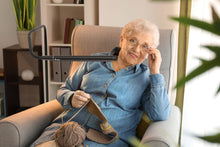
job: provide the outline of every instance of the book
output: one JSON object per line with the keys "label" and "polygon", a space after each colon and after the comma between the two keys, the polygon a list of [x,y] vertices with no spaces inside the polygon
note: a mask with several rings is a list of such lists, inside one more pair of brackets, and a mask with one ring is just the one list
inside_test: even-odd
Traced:
{"label": "book", "polygon": [[80,20],[80,25],[83,25],[84,23],[84,21],[82,20]]}
{"label": "book", "polygon": [[80,19],[75,19],[75,27],[78,25],[80,25]]}
{"label": "book", "polygon": [[72,18],[70,21],[70,23],[68,33],[68,39],[67,43],[70,44],[71,42],[71,40],[72,32],[75,26],[75,19]]}
{"label": "book", "polygon": [[69,30],[71,18],[67,18],[65,21],[65,25],[64,36],[64,44],[67,44],[68,43],[68,39],[69,33],[68,35],[69,31]]}
{"label": "book", "polygon": [[76,4],[84,4],[84,0],[74,0],[73,3]]}
{"label": "book", "polygon": [[73,3],[75,4],[79,4],[79,0],[74,0]]}
{"label": "book", "polygon": [[72,33],[74,29],[77,25],[83,25],[84,23],[85,22],[81,19],[67,18],[65,22],[65,26],[64,37],[64,44],[71,44],[71,41]]}
{"label": "book", "polygon": [[84,4],[84,0],[80,0],[80,4]]}

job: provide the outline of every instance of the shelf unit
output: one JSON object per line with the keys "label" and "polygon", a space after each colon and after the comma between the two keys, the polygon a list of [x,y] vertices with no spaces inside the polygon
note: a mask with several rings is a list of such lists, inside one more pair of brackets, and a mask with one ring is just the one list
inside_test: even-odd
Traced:
{"label": "shelf unit", "polygon": [[[4,72],[5,92],[5,106],[6,106],[5,110],[6,114],[4,115],[8,116],[14,114],[18,112],[26,109],[40,104],[43,103],[43,82],[42,65],[42,61],[33,58],[30,54],[28,49],[21,49],[18,45],[14,45],[3,49]],[[24,69],[28,69],[33,72],[34,76],[33,80],[29,81],[24,81],[21,77],[22,73]],[[43,55],[41,54],[42,50],[41,46],[35,46],[34,49],[34,53],[39,56]]]}
{"label": "shelf unit", "polygon": [[[98,0],[84,0],[84,4],[73,4],[73,0],[65,0],[60,4],[56,4],[51,1],[53,0],[42,0],[40,1],[41,9],[41,24],[45,25],[47,29],[47,54],[50,54],[50,49],[53,47],[71,47],[71,44],[63,44],[65,26],[65,22],[66,18],[84,19],[84,24],[89,25],[98,25]],[[57,82],[53,81],[51,74],[51,63],[48,61],[43,61],[43,66],[44,88],[44,101],[46,102],[52,100],[56,98],[56,92],[59,87],[64,83],[62,82]],[[45,55],[45,48],[43,45],[42,50],[43,55]],[[42,43],[44,43],[44,40],[42,40]]]}

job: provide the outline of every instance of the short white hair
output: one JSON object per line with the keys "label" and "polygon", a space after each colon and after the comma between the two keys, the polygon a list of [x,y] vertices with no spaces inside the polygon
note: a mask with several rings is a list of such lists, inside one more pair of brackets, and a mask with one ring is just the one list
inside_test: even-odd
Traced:
{"label": "short white hair", "polygon": [[158,27],[154,24],[150,22],[143,19],[136,19],[130,22],[126,25],[124,27],[122,30],[121,35],[123,37],[127,37],[136,32],[144,32],[151,33],[153,38],[153,40],[152,47],[156,49],[159,44],[159,31]]}

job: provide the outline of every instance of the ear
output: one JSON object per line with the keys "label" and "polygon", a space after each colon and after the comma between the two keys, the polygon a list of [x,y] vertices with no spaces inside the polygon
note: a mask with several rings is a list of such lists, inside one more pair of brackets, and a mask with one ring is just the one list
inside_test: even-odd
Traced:
{"label": "ear", "polygon": [[122,43],[124,39],[124,37],[122,36],[120,36],[120,40],[119,47],[122,47]]}

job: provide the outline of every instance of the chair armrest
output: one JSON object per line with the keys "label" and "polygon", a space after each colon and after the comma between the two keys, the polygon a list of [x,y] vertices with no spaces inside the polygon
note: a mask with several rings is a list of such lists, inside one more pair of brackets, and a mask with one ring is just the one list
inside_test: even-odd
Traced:
{"label": "chair armrest", "polygon": [[47,127],[55,117],[56,117],[64,110],[57,100],[54,100],[37,106],[26,110],[16,114],[10,116],[4,119],[0,120],[0,132],[3,132],[1,133],[0,134],[0,146],[5,147],[29,146],[41,133],[45,127]]}
{"label": "chair armrest", "polygon": [[181,113],[178,107],[173,105],[171,107],[171,111],[170,115],[168,119],[164,121],[152,122],[146,131],[141,141],[144,144],[146,144],[152,147],[159,147],[157,146],[164,147],[177,147],[178,145],[179,136],[180,130],[181,117]]}

